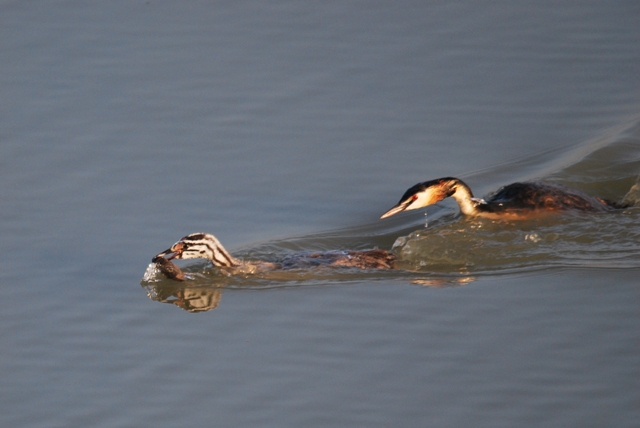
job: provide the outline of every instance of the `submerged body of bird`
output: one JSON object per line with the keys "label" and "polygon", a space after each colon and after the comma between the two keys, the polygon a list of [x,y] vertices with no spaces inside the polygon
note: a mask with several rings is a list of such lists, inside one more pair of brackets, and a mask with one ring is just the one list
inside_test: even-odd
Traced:
{"label": "submerged body of bird", "polygon": [[231,255],[220,243],[215,236],[205,233],[193,233],[182,238],[170,248],[155,256],[152,261],[167,278],[181,281],[185,279],[185,275],[178,266],[170,260],[177,259],[191,259],[202,258],[210,261],[228,275],[238,275],[255,274],[279,270],[287,270],[323,266],[356,268],[361,269],[394,269],[395,256],[387,251],[377,249],[362,251],[337,251],[305,253],[288,256],[278,262],[270,262],[258,260],[247,261],[238,259]]}

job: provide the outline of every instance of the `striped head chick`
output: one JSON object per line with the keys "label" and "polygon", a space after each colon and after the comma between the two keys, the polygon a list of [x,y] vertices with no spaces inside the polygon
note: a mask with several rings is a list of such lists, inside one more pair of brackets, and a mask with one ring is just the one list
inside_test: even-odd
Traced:
{"label": "striped head chick", "polygon": [[242,266],[243,262],[237,259],[227,252],[225,248],[220,243],[216,237],[210,234],[198,232],[190,234],[182,238],[170,248],[155,256],[160,257],[169,256],[166,260],[179,259],[192,259],[201,258],[209,260],[217,267],[222,268],[233,268]]}
{"label": "striped head chick", "polygon": [[210,261],[223,272],[228,275],[245,274],[254,274],[269,271],[279,267],[274,263],[259,261],[243,261],[234,257],[225,249],[214,235],[197,231],[182,238],[170,248],[159,254],[154,257],[153,261],[157,263],[157,259],[167,256],[166,260],[179,259],[193,259],[202,258]]}

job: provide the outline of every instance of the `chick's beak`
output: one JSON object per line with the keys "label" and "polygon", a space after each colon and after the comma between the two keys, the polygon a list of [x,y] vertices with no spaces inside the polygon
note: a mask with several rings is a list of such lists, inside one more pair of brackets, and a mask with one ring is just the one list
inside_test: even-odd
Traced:
{"label": "chick's beak", "polygon": [[152,262],[157,262],[157,260],[161,258],[165,258],[165,256],[170,255],[165,260],[171,260],[175,258],[181,258],[182,252],[184,248],[184,244],[182,242],[178,242],[170,248],[160,253],[153,257]]}

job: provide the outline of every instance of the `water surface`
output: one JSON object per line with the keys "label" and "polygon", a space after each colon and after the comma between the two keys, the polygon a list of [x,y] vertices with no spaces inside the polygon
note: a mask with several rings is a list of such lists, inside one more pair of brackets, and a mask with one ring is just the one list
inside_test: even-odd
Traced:
{"label": "water surface", "polygon": [[[574,214],[533,222],[504,224],[463,219],[450,201],[383,221],[377,220],[411,184],[443,176],[459,176],[481,196],[514,181],[541,179],[612,199],[621,199],[638,178],[640,104],[638,7],[636,1],[564,3],[488,2],[301,2],[181,3],[153,1],[96,3],[0,2],[0,118],[2,289],[0,420],[3,426],[390,426],[635,426],[638,419],[637,360],[639,249],[638,208],[597,216]],[[201,261],[184,267],[199,277],[189,284],[139,282],[151,258],[187,233],[213,232],[232,253],[244,258],[275,258],[302,251],[391,248],[403,259],[403,269],[389,272],[305,271],[282,277],[227,278]],[[202,311],[193,314],[178,304],[187,297]]]}

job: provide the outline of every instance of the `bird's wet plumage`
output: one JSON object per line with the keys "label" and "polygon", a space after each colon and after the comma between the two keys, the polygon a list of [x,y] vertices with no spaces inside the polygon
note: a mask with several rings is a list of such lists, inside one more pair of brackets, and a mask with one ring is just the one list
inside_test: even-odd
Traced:
{"label": "bird's wet plumage", "polygon": [[298,254],[286,257],[282,261],[278,263],[283,269],[295,269],[318,266],[330,266],[349,267],[363,269],[394,269],[395,256],[384,250],[374,249],[376,250],[358,251],[334,251],[318,253],[302,254]]}
{"label": "bird's wet plumage", "polygon": [[503,210],[521,210],[554,211],[572,210],[589,211],[606,211],[620,207],[613,202],[591,196],[583,192],[563,186],[532,182],[524,183],[515,183],[505,186],[487,198],[487,203],[479,206],[480,210],[485,207],[492,212],[499,212]]}

